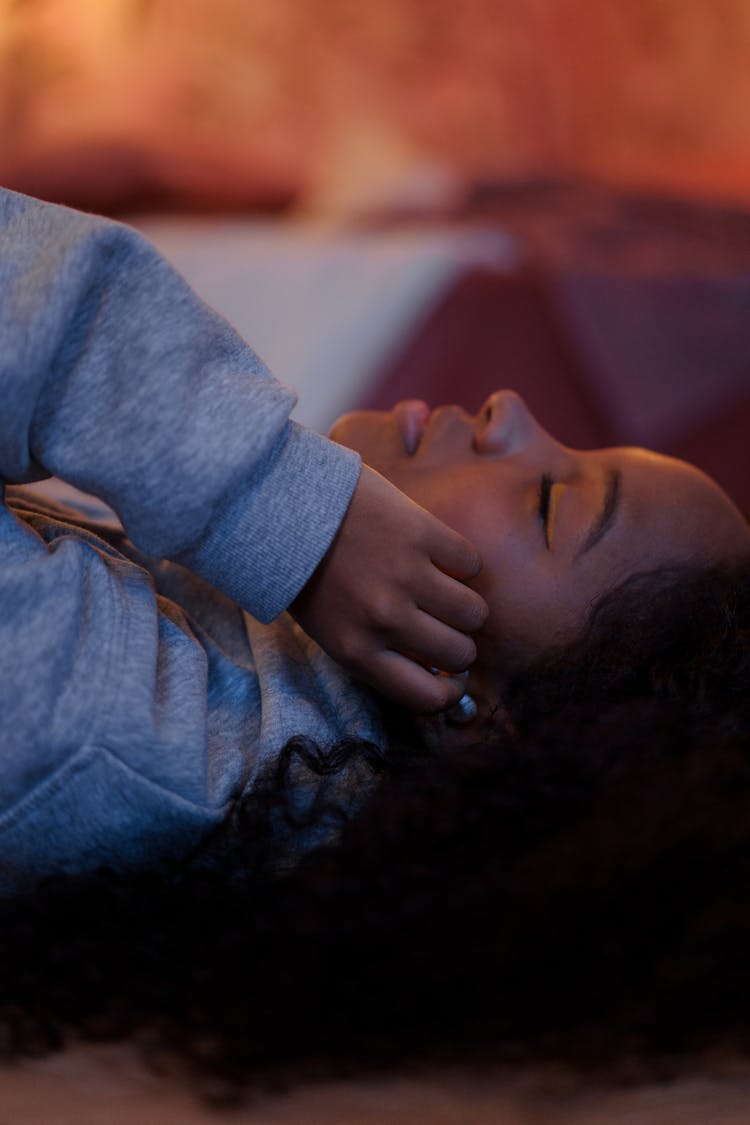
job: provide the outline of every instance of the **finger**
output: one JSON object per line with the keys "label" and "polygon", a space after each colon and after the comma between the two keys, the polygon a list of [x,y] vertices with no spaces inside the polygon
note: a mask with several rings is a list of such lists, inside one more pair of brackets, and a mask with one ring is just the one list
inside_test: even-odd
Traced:
{"label": "finger", "polygon": [[434,567],[431,572],[421,584],[417,601],[420,609],[441,622],[463,633],[473,633],[478,631],[485,623],[489,614],[489,608],[481,595],[469,587],[445,574]]}
{"label": "finger", "polygon": [[428,549],[433,563],[442,571],[454,578],[464,580],[476,577],[482,569],[482,559],[474,546],[462,536],[437,520],[434,520],[435,527],[428,543]]}
{"label": "finger", "polygon": [[436,667],[449,672],[459,673],[464,671],[476,660],[476,646],[472,638],[459,631],[446,626],[429,615],[420,611],[410,616],[408,626],[399,638],[391,639],[389,647],[407,653],[409,657],[428,667]]}
{"label": "finger", "polygon": [[370,685],[383,696],[412,711],[424,714],[431,714],[445,710],[455,705],[466,690],[465,680],[459,677],[435,676],[426,669],[400,653],[384,649],[369,665],[367,678]]}

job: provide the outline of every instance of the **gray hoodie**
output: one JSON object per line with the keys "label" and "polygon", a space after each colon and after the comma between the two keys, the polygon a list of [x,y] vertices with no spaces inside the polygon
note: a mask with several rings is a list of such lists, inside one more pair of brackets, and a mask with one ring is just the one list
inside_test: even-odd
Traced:
{"label": "gray hoodie", "polygon": [[[104,864],[121,869],[185,853],[219,823],[272,765],[288,737],[303,733],[323,746],[348,736],[384,741],[375,705],[284,613],[329,547],[348,506],[360,470],[357,456],[288,420],[295,394],[275,381],[256,354],[187,285],[142,237],[125,226],[0,190],[0,788],[0,894],[22,890],[49,873],[86,871]],[[105,501],[120,518],[108,526],[11,486],[54,475]],[[340,776],[339,793],[352,808],[365,797],[370,781],[354,766]],[[290,843],[283,864],[319,840],[314,830]]]}

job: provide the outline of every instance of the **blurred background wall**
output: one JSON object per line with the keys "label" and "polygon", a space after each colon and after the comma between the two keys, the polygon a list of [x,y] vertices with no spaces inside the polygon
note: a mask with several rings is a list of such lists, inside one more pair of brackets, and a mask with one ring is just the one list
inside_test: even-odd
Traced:
{"label": "blurred background wall", "polygon": [[449,0],[153,0],[0,0],[0,182],[29,190],[120,204],[149,191],[192,206],[279,205],[294,198],[334,209],[382,198],[407,183],[416,193],[448,191],[452,177],[592,176],[624,186],[646,186],[750,201],[750,3],[746,0]]}

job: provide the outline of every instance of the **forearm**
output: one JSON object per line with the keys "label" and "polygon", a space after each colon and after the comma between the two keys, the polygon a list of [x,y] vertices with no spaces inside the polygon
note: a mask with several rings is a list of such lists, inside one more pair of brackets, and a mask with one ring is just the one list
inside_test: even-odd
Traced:
{"label": "forearm", "polygon": [[275,381],[259,358],[216,313],[206,307],[146,241],[126,226],[0,192],[0,333],[4,352],[0,369],[0,477],[19,482],[52,473],[104,499],[116,510],[131,538],[147,553],[184,561],[264,620],[274,616],[294,598],[327,549],[346,511],[360,469],[357,457],[288,421],[295,395]]}

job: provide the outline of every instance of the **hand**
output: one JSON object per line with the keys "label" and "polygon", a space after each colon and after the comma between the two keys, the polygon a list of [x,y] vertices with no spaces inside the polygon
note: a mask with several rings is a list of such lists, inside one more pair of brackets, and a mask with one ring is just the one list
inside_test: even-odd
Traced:
{"label": "hand", "polygon": [[475,643],[468,634],[482,627],[488,612],[482,597],[462,583],[480,573],[481,561],[473,546],[365,465],[342,525],[326,555],[292,606],[290,612],[331,657],[384,696],[414,711],[436,712],[455,704],[465,689],[462,679],[432,675],[429,666],[456,674],[466,669],[476,657]]}

